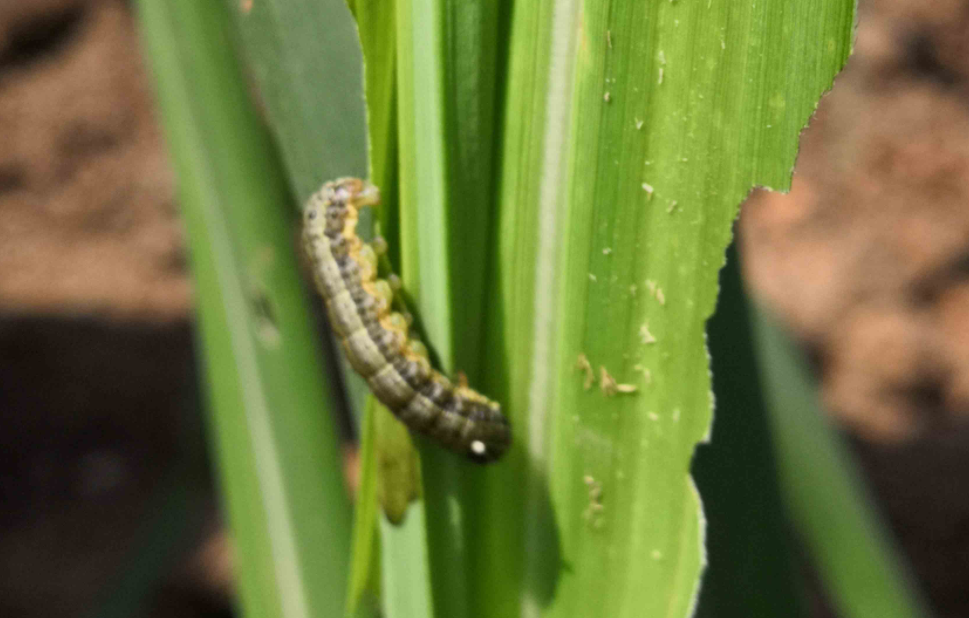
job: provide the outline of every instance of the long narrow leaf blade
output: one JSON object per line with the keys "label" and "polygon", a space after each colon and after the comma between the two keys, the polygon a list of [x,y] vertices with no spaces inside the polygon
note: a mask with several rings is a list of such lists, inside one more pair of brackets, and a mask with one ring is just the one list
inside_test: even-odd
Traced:
{"label": "long narrow leaf blade", "polygon": [[[505,34],[500,30],[503,3],[481,0],[454,2],[447,0],[400,0],[396,1],[401,225],[401,270],[405,286],[415,302],[431,344],[448,372],[464,372],[475,387],[485,383],[482,349],[491,334],[484,327],[488,307],[487,280],[492,241],[494,199],[497,183],[493,162],[497,147],[498,83]],[[478,614],[478,608],[491,600],[478,597],[482,567],[487,568],[487,557],[473,553],[473,535],[490,524],[483,494],[494,471],[474,470],[473,465],[434,446],[421,449],[428,551],[435,615],[456,618]]]}
{"label": "long narrow leaf blade", "polygon": [[363,84],[359,42],[350,12],[343,0],[261,0],[250,3],[224,0],[224,4],[232,9],[244,45],[243,49],[279,147],[291,186],[300,204],[325,181],[341,176],[365,176],[367,171],[366,150],[366,128],[363,104]]}
{"label": "long narrow leaf blade", "polygon": [[235,61],[227,14],[222,4],[190,0],[144,1],[138,4],[147,50],[155,72],[165,127],[179,179],[180,199],[189,239],[209,397],[214,415],[213,429],[236,549],[240,593],[247,616],[332,617],[343,611],[349,549],[350,509],[342,481],[338,435],[325,404],[333,399],[326,390],[323,366],[313,344],[310,313],[300,282],[290,223],[290,198],[269,141],[248,98],[247,86]]}
{"label": "long narrow leaf blade", "polygon": [[[799,132],[848,55],[853,22],[853,0],[761,1],[591,2],[560,0],[515,5],[503,148],[499,274],[494,296],[499,304],[492,326],[505,344],[491,358],[506,362],[508,403],[525,458],[506,468],[482,508],[494,515],[475,554],[501,564],[521,564],[521,607],[550,616],[684,616],[692,611],[703,561],[701,507],[687,471],[694,447],[708,433],[712,403],[703,328],[716,302],[717,278],[739,203],[755,184],[788,187]],[[550,502],[555,534],[539,516]],[[499,616],[499,603],[477,609],[483,615]],[[504,596],[511,583],[494,581],[493,593]]]}
{"label": "long narrow leaf blade", "polygon": [[777,448],[782,488],[792,516],[834,604],[849,618],[918,618],[930,616],[926,605],[912,581],[881,519],[871,507],[872,501],[859,478],[854,464],[838,436],[827,426],[806,368],[796,349],[774,320],[762,310],[753,309],[752,314],[757,345],[761,354],[760,365],[771,416],[771,427]]}
{"label": "long narrow leaf blade", "polygon": [[[343,176],[365,177],[367,173],[367,148],[361,52],[356,28],[351,14],[344,0],[262,0],[250,3],[222,0],[234,17],[248,69],[285,166],[286,177],[297,200],[290,205],[298,209],[324,182]],[[368,391],[366,384],[341,360],[339,366],[354,410],[361,414]]]}

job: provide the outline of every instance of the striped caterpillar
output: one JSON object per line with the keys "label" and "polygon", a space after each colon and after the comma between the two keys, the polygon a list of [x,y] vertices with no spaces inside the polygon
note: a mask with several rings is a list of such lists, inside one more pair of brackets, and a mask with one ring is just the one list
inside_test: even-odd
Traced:
{"label": "striped caterpillar", "polygon": [[341,342],[351,366],[366,379],[375,396],[396,416],[413,430],[431,437],[449,449],[464,454],[477,463],[496,461],[511,444],[510,427],[498,404],[462,384],[456,386],[431,367],[424,345],[409,337],[407,321],[402,314],[390,310],[393,293],[387,281],[377,278],[377,254],[373,247],[362,242],[356,234],[358,209],[379,204],[379,191],[371,184],[356,178],[343,178],[326,184],[309,199],[304,209],[304,247],[313,264],[316,284],[326,303],[331,324]]}

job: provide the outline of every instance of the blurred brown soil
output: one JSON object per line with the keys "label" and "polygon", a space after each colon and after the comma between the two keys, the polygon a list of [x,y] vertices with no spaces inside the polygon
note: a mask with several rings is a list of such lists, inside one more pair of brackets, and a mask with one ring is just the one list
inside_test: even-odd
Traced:
{"label": "blurred brown soil", "polygon": [[[191,295],[172,176],[153,105],[150,78],[141,60],[131,6],[119,0],[33,0],[0,3],[0,404],[0,616],[75,616],[91,612],[134,576],[126,570],[151,541],[151,525],[183,530],[179,537],[153,551],[170,574],[136,615],[162,618],[229,615],[228,555],[200,451],[185,446],[199,440],[199,416],[186,417],[186,404],[195,397],[191,334]],[[190,483],[185,495],[170,489]],[[170,514],[173,520],[149,525]]]}
{"label": "blurred brown soil", "polygon": [[0,135],[4,136],[0,158],[0,307],[34,311],[83,311],[125,318],[186,319],[192,298],[182,248],[182,231],[177,218],[173,177],[153,108],[150,78],[141,62],[131,8],[119,1],[46,0],[42,2],[8,2],[0,4]]}
{"label": "blurred brown soil", "polygon": [[[192,381],[190,292],[173,184],[130,9],[122,0],[35,0],[0,3],[0,359],[0,499],[0,615],[69,615],[72,608],[90,607],[117,576],[172,462],[180,458],[185,386]],[[741,229],[747,276],[754,290],[794,328],[816,358],[827,408],[854,437],[869,477],[940,617],[969,616],[969,361],[969,0],[865,0],[862,5],[856,53],[806,132],[791,195],[757,193],[744,208]],[[228,550],[209,511],[202,509],[199,537],[182,554],[145,616],[199,616],[228,611]]]}
{"label": "blurred brown soil", "polygon": [[[846,424],[867,440],[889,442],[954,428],[969,421],[969,203],[969,2],[914,3],[908,12],[900,1],[874,0],[863,5],[856,52],[804,135],[791,194],[758,193],[745,206],[742,229],[749,281],[816,351],[823,371],[825,402]],[[947,17],[936,14],[947,4],[951,10]]]}

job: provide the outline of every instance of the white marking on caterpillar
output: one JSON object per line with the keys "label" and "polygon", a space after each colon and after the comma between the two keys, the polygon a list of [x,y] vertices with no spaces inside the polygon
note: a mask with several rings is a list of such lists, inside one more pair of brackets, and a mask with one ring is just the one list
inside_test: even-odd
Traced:
{"label": "white marking on caterpillar", "polygon": [[326,184],[309,199],[304,209],[304,247],[313,264],[316,284],[326,303],[331,324],[353,368],[365,378],[377,398],[411,429],[434,439],[447,448],[466,455],[475,462],[484,463],[497,460],[511,444],[511,429],[498,404],[462,384],[455,385],[431,367],[423,345],[409,337],[408,321],[404,315],[389,311],[395,283],[377,279],[376,251],[357,237],[358,209],[379,203],[379,191],[372,185],[357,178],[343,178]]}

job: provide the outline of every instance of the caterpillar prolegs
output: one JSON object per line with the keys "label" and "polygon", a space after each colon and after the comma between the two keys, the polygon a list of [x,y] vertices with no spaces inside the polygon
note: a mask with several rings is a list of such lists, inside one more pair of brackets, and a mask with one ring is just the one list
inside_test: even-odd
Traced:
{"label": "caterpillar prolegs", "polygon": [[456,385],[432,368],[423,345],[409,337],[408,323],[402,314],[391,311],[392,290],[387,281],[377,278],[377,255],[373,248],[359,239],[356,232],[358,209],[379,204],[379,191],[370,183],[354,178],[343,178],[326,184],[308,200],[304,210],[304,246],[313,264],[316,284],[325,301],[332,326],[340,340],[351,366],[366,379],[376,397],[412,430],[427,435],[451,450],[464,454],[475,462],[486,463],[498,459],[511,443],[510,425],[501,412],[500,405],[462,384]]}

